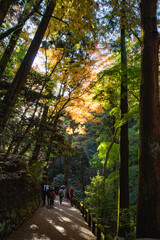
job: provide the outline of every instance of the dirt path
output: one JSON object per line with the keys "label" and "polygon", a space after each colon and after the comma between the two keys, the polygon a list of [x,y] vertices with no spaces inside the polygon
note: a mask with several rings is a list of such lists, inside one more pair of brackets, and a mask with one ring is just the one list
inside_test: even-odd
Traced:
{"label": "dirt path", "polygon": [[27,221],[16,231],[7,238],[7,240],[95,240],[96,238],[89,229],[87,224],[81,214],[79,210],[75,208],[70,206],[70,203],[63,199],[63,203],[60,205],[58,198],[55,201],[54,207],[50,208],[41,206],[28,221]]}

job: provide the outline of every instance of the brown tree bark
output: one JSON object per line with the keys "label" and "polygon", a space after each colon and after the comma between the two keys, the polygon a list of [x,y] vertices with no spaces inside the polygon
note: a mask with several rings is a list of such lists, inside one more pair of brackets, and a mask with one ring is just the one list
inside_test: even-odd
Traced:
{"label": "brown tree bark", "polygon": [[[42,1],[43,0],[39,0],[34,8],[29,15],[28,14],[30,9],[29,9],[27,4],[24,10],[19,18],[18,22],[19,26],[14,32],[10,40],[8,45],[5,50],[1,59],[0,60],[0,77],[2,76],[5,70],[10,59],[14,49],[16,45],[23,27],[25,24],[25,23],[33,14]],[[23,20],[24,16],[25,16],[28,15],[28,16]]]}
{"label": "brown tree bark", "polygon": [[4,32],[1,32],[0,35],[0,40],[2,40],[11,34],[19,29],[21,29],[24,25],[27,20],[36,12],[40,5],[40,3],[44,0],[37,0],[37,1],[34,6],[31,12],[29,14],[29,9],[27,4],[27,8],[25,9],[24,10],[18,21],[17,25],[15,25],[12,27],[8,29]]}
{"label": "brown tree bark", "polygon": [[59,173],[62,173],[62,157],[60,155],[59,160]]}
{"label": "brown tree bark", "polygon": [[14,0],[1,0],[0,5],[0,26],[1,26],[6,15],[9,9],[11,4],[13,1]]}
{"label": "brown tree bark", "polygon": [[[67,187],[68,182],[69,170],[70,160],[71,156],[68,155],[64,157],[64,183]],[[72,135],[69,135],[68,138],[68,143],[71,147],[72,141]],[[73,125],[73,121],[70,122],[70,126],[72,129]]]}
{"label": "brown tree bark", "polygon": [[9,43],[5,50],[3,55],[0,61],[0,76],[2,76],[5,70],[10,59],[12,54],[15,47],[20,34],[22,30],[22,26],[21,28],[14,32],[14,33],[11,38]]}
{"label": "brown tree bark", "polygon": [[79,156],[80,160],[80,166],[81,180],[82,188],[83,200],[85,196],[85,189],[84,176],[84,166],[82,156]]}
{"label": "brown tree bark", "polygon": [[46,30],[50,20],[56,4],[56,0],[50,0],[50,1],[46,9],[46,11],[40,23],[34,38],[20,67],[18,70],[16,75],[11,85],[11,87],[7,92],[3,101],[2,106],[2,110],[0,118],[0,132],[4,132],[3,131],[8,120],[10,116],[12,110],[18,98],[18,96],[22,88],[25,83],[26,79],[38,50]]}
{"label": "brown tree bark", "polygon": [[55,158],[53,156],[52,161],[52,182],[55,176]]}
{"label": "brown tree bark", "polygon": [[[129,147],[128,142],[129,144],[128,137],[128,122],[127,122],[121,126],[120,137],[120,192],[121,190],[120,199],[120,206],[123,208],[125,208],[129,206],[129,194],[128,181],[129,183],[128,174],[128,163],[129,151]],[[121,32],[122,38],[122,53],[121,51],[122,57],[122,73],[124,70],[124,74],[122,74],[121,94],[121,103],[120,107],[121,111],[121,118],[125,117],[124,116],[128,111],[128,105],[127,86],[127,72],[126,74],[127,61],[125,45],[125,31],[124,28]]]}
{"label": "brown tree bark", "polygon": [[[128,130],[128,122],[126,122],[121,126],[120,131],[120,153],[119,174],[119,187],[118,192],[119,190],[118,197],[118,215],[117,230],[118,236],[123,237],[125,237],[128,230],[128,222],[126,218],[124,221],[124,216],[127,217],[127,216],[126,212],[129,207],[129,184],[128,165],[129,151]],[[121,13],[122,11],[121,26],[121,72],[122,70],[121,77],[121,96],[120,103],[121,119],[123,118],[126,113],[128,113],[128,98],[127,77],[127,55],[126,51],[125,32],[126,32],[125,27],[125,12],[124,7],[126,2],[123,0],[122,2],[122,6]]]}
{"label": "brown tree bark", "polygon": [[69,159],[70,161],[69,156],[65,156],[64,159],[64,181],[63,179],[64,185],[66,185],[67,187],[68,182],[68,178],[69,172],[68,174],[69,166]]}
{"label": "brown tree bark", "polygon": [[139,161],[139,172],[138,195],[137,220],[137,238],[160,238],[160,168],[160,125],[159,102],[158,68],[158,39],[157,24],[156,13],[157,1],[149,0],[141,0],[141,13],[142,35],[142,41],[141,78],[140,105],[140,138]]}

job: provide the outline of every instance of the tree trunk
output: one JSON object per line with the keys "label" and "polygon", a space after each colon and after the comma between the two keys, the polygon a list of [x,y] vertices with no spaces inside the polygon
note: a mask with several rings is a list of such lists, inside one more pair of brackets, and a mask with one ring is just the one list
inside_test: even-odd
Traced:
{"label": "tree trunk", "polygon": [[12,2],[14,1],[12,0],[1,0],[0,5],[0,28],[6,15],[10,7],[11,3]]}
{"label": "tree trunk", "polygon": [[69,156],[65,156],[64,159],[64,185],[66,185],[67,187],[68,182],[68,178],[69,172],[68,174],[69,166]]}
{"label": "tree trunk", "polygon": [[81,181],[82,187],[83,201],[85,197],[85,189],[84,176],[84,167],[83,163],[82,156],[80,156],[80,161],[81,175]]}
{"label": "tree trunk", "polygon": [[21,151],[19,154],[20,157],[22,157],[29,148],[30,148],[31,144],[32,143],[28,143]]}
{"label": "tree trunk", "polygon": [[141,78],[140,105],[140,138],[139,161],[139,172],[138,195],[137,222],[137,238],[160,238],[160,168],[160,136],[159,101],[158,69],[158,39],[157,24],[156,13],[157,1],[149,0],[141,0],[141,12],[142,34],[142,52],[141,69],[142,73]]}
{"label": "tree trunk", "polygon": [[[67,187],[68,182],[69,168],[71,155],[70,157],[69,155],[65,157],[64,160],[64,183]],[[71,147],[72,141],[72,135],[71,133],[68,137],[68,143]],[[73,121],[70,121],[70,127],[73,128]]]}
{"label": "tree trunk", "polygon": [[3,55],[0,61],[0,77],[2,76],[4,72],[11,57],[13,51],[15,47],[20,34],[22,30],[22,28],[19,29],[13,33],[13,34],[8,45],[5,50]]}
{"label": "tree trunk", "polygon": [[11,151],[12,150],[15,143],[15,137],[12,138],[14,139],[12,139],[10,144],[8,148],[4,157],[4,159],[5,161],[8,157]]}
{"label": "tree trunk", "polygon": [[62,172],[62,157],[60,155],[59,160],[59,174],[63,173]]}
{"label": "tree trunk", "polygon": [[[124,122],[126,123],[121,126],[120,133],[120,153],[119,174],[119,181],[118,208],[118,219],[117,224],[118,236],[123,237],[125,237],[127,233],[128,229],[128,224],[127,210],[129,207],[129,186],[128,165],[129,152],[128,131],[128,122]],[[125,12],[123,8],[122,7],[122,13],[121,40],[121,72],[122,70],[121,79],[121,98],[120,102],[121,120],[124,116],[128,111],[128,100],[127,79],[127,56],[126,52],[125,33]],[[123,2],[123,7],[125,6],[125,0]]]}
{"label": "tree trunk", "polygon": [[[11,38],[7,47],[6,48],[0,61],[0,77],[2,76],[5,70],[10,59],[17,42],[21,32],[22,32],[22,29],[29,17],[26,17],[24,21],[23,20],[24,16],[26,16],[29,12],[30,9],[28,7],[28,3],[26,3],[26,6],[23,12],[19,18],[18,23],[19,25],[20,23],[20,27],[15,31],[14,32]],[[35,9],[39,6],[41,1],[38,1],[37,5],[36,3],[36,7]],[[28,16],[32,16],[34,12],[33,10],[30,15]]]}
{"label": "tree trunk", "polygon": [[8,120],[10,116],[12,110],[18,98],[18,96],[24,84],[33,62],[35,57],[37,53],[42,40],[48,25],[54,9],[55,8],[56,0],[51,0],[48,5],[46,9],[46,11],[40,23],[34,38],[20,67],[17,72],[17,73],[11,85],[11,87],[7,92],[3,101],[2,110],[1,121],[0,132],[4,132],[3,131]]}
{"label": "tree trunk", "polygon": [[52,182],[55,176],[55,158],[53,156],[52,161]]}
{"label": "tree trunk", "polygon": [[17,24],[3,32],[0,33],[0,41],[2,40],[14,32],[23,27],[26,21],[36,12],[40,5],[43,0],[37,0],[37,3],[36,1],[31,12],[27,14],[27,12],[29,12],[28,2],[27,4],[26,2],[27,6],[27,7],[23,12],[20,18],[19,19]]}
{"label": "tree trunk", "polygon": [[43,141],[43,137],[45,129],[45,127],[47,116],[48,111],[49,107],[47,106],[45,106],[44,109],[41,122],[39,128],[37,135],[37,140],[33,151],[32,156],[30,160],[30,163],[29,164],[31,165],[37,162],[38,161],[38,157]]}

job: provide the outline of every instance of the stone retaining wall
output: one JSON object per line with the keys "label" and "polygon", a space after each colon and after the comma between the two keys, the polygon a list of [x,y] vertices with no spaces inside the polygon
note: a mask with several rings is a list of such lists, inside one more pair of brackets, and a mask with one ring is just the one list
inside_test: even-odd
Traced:
{"label": "stone retaining wall", "polygon": [[11,207],[8,209],[4,209],[0,211],[0,239],[3,240],[10,234],[15,230],[20,227],[21,224],[31,216],[36,209],[40,206],[41,198],[41,194],[36,194],[33,198],[33,196],[20,204],[17,205],[12,208]]}

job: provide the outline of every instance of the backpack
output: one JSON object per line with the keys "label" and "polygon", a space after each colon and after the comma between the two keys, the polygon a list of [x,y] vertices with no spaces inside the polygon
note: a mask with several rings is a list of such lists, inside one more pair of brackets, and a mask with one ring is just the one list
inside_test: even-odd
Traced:
{"label": "backpack", "polygon": [[58,193],[62,198],[64,195],[63,189],[60,189]]}
{"label": "backpack", "polygon": [[52,190],[50,193],[50,198],[54,200],[55,200],[56,196],[55,192]]}

